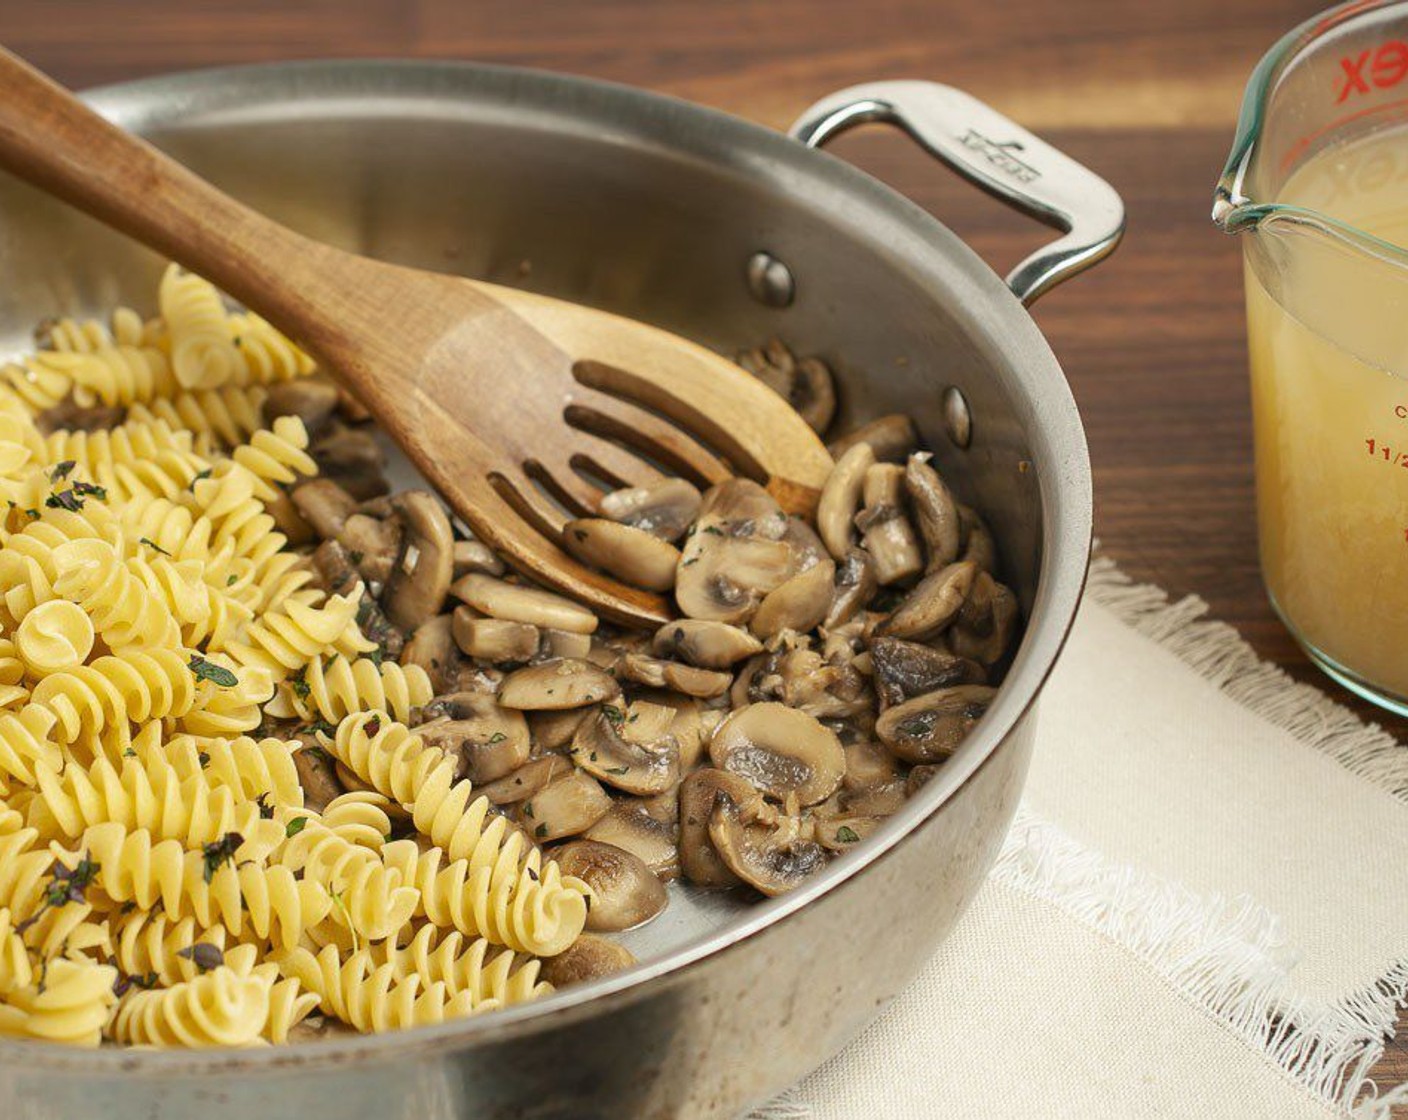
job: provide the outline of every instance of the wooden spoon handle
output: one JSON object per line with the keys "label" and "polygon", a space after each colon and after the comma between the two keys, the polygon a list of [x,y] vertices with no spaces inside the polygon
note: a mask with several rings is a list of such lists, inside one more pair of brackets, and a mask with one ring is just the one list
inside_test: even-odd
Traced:
{"label": "wooden spoon handle", "polygon": [[350,255],[305,238],[262,216],[229,197],[147,143],[105,120],[72,94],[0,46],[0,167],[59,197],[215,283],[233,297],[295,335],[310,324],[310,309],[301,293],[325,286],[334,265],[342,265]]}

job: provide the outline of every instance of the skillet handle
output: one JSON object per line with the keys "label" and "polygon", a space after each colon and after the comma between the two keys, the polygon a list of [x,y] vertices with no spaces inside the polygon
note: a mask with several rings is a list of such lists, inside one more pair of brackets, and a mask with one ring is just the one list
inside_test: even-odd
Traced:
{"label": "skillet handle", "polygon": [[817,148],[836,135],[860,124],[879,122],[897,126],[955,171],[1012,207],[1063,232],[1062,237],[1031,254],[1006,276],[1006,282],[1024,305],[1112,253],[1124,232],[1124,206],[1118,194],[1102,178],[975,98],[959,90],[929,81],[899,80],[855,85],[822,99],[804,111],[790,129],[790,136]]}

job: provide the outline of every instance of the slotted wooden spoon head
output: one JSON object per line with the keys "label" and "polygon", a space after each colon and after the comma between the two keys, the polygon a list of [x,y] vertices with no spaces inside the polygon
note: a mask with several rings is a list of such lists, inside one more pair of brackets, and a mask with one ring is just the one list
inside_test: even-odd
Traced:
{"label": "slotted wooden spoon head", "polygon": [[762,482],[787,512],[811,514],[833,461],[818,437],[785,400],[733,362],[668,332],[601,311],[494,285],[395,268],[358,259],[362,295],[376,293],[370,318],[365,298],[356,329],[304,334],[313,351],[331,363],[473,531],[515,567],[619,622],[657,626],[675,613],[666,597],[632,588],[584,566],[558,544],[567,517],[595,514],[603,491],[588,476],[613,487],[647,485],[673,472],[704,488],[736,473]]}
{"label": "slotted wooden spoon head", "polygon": [[0,164],[199,273],[303,343],[354,391],[471,528],[516,567],[622,623],[653,624],[670,618],[669,602],[593,572],[558,548],[564,516],[539,485],[574,512],[594,511],[600,492],[577,473],[580,466],[614,485],[643,484],[659,472],[628,447],[704,486],[736,471],[765,484],[789,512],[810,511],[831,464],[824,446],[786,402],[735,365],[683,339],[603,312],[483,284],[379,263],[313,242],[249,210],[147,144],[110,124],[22,61],[0,48]]}

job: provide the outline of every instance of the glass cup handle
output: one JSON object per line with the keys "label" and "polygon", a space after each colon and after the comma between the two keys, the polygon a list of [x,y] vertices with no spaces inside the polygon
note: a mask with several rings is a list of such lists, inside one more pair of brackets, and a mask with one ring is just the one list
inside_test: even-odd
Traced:
{"label": "glass cup handle", "polygon": [[874,122],[893,124],[952,169],[1017,210],[1061,231],[1065,235],[1030,255],[1006,276],[1007,285],[1026,306],[1059,283],[1095,264],[1113,251],[1124,232],[1124,206],[1117,192],[1099,176],[980,101],[960,90],[929,81],[897,80],[856,85],[827,96],[804,111],[790,129],[790,135],[811,147],[819,147],[836,135],[858,125]]}

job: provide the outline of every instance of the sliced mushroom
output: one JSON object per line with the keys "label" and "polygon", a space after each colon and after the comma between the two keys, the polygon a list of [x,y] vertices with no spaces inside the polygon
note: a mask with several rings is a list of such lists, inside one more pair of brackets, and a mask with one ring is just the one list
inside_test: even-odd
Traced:
{"label": "sliced mushroom", "polygon": [[979,685],[961,685],[913,698],[884,712],[876,722],[876,732],[880,739],[903,760],[915,763],[937,762],[948,758],[987,711],[997,690]]}
{"label": "sliced mushroom", "polygon": [[868,787],[847,793],[843,798],[844,815],[885,818],[894,814],[903,806],[907,797],[905,780],[897,779],[888,783]]}
{"label": "sliced mushroom", "polygon": [[612,799],[594,778],[579,769],[574,770],[554,779],[530,799],[519,803],[517,815],[519,821],[530,836],[539,843],[581,834],[602,818],[612,806]]}
{"label": "sliced mushroom", "polygon": [[852,547],[854,535],[854,520],[861,502],[866,473],[875,463],[875,456],[869,444],[862,442],[855,445],[836,463],[825,482],[818,502],[816,518],[819,535],[835,560],[843,560]]}
{"label": "sliced mushroom", "polygon": [[910,592],[890,616],[877,624],[875,635],[915,640],[932,638],[948,627],[957,615],[968,595],[978,570],[971,562],[957,562],[924,577]]}
{"label": "sliced mushroom", "polygon": [[848,793],[887,784],[899,779],[899,769],[892,754],[882,746],[867,739],[863,739],[844,745],[846,764],[843,787]]}
{"label": "sliced mushroom", "polygon": [[905,785],[906,797],[911,797],[926,785],[941,768],[940,764],[923,764],[912,767],[907,777]]}
{"label": "sliced mushroom", "polygon": [[776,502],[760,485],[747,479],[731,478],[714,486],[705,494],[696,528],[686,541],[676,577],[676,599],[683,613],[694,618],[736,623],[746,621],[766,593],[781,584],[793,571],[792,549],[783,538],[789,521]]}
{"label": "sliced mushroom", "polygon": [[958,511],[962,526],[963,544],[960,559],[973,563],[978,569],[994,575],[997,571],[997,553],[995,541],[986,523],[977,511],[965,505],[958,505]]}
{"label": "sliced mushroom", "polygon": [[820,537],[805,519],[795,515],[787,518],[786,527],[780,539],[787,543],[792,550],[793,564],[790,575],[794,576],[829,558],[828,550]]}
{"label": "sliced mushroom", "polygon": [[617,522],[640,529],[664,541],[677,542],[699,515],[701,500],[700,492],[687,481],[677,478],[667,478],[651,486],[617,490],[607,494],[601,499],[600,508],[603,515]]}
{"label": "sliced mushroom", "polygon": [[924,569],[924,560],[917,536],[905,511],[904,496],[904,469],[896,464],[876,463],[866,472],[863,489],[864,506],[856,518],[856,525],[861,530],[863,545],[872,557],[877,581],[883,585],[908,581]]}
{"label": "sliced mushroom", "polygon": [[775,823],[764,823],[751,811],[725,796],[718,799],[710,819],[709,837],[720,859],[738,877],[770,897],[792,890],[824,867],[827,861],[824,849],[813,840],[806,838],[803,822],[795,818],[785,818]]}
{"label": "sliced mushroom", "polygon": [[754,636],[744,629],[721,622],[703,620],[683,619],[664,625],[655,633],[651,651],[660,658],[677,658],[700,668],[720,670],[727,669],[738,662],[761,651],[763,646]]}
{"label": "sliced mushroom", "polygon": [[844,752],[836,735],[813,717],[781,704],[768,702],[749,705],[731,713],[715,731],[709,743],[710,759],[716,768],[743,777],[766,795],[780,801],[792,797],[803,807],[822,801],[838,788],[845,770]]}
{"label": "sliced mushroom", "polygon": [[560,954],[543,960],[540,978],[556,988],[563,988],[622,971],[635,965],[637,961],[628,949],[616,942],[594,934],[584,933],[578,937],[570,947]]}
{"label": "sliced mushroom", "polygon": [[418,665],[428,674],[436,693],[447,691],[457,680],[463,662],[452,633],[452,617],[447,614],[433,618],[415,630],[403,647],[399,660],[402,665]]}
{"label": "sliced mushroom", "polygon": [[532,738],[537,747],[544,750],[555,750],[569,744],[582,722],[594,713],[589,707],[553,711],[531,711],[527,717]]}
{"label": "sliced mushroom", "polygon": [[398,520],[378,518],[360,512],[348,515],[338,536],[339,542],[345,547],[364,579],[371,583],[384,585],[390,578],[401,550],[402,528]]}
{"label": "sliced mushroom", "polygon": [[709,698],[722,695],[729,690],[733,678],[728,673],[702,669],[637,653],[627,653],[618,661],[616,674],[623,679],[651,687],[669,689],[698,697]]}
{"label": "sliced mushroom", "polygon": [[505,567],[502,561],[488,546],[477,540],[456,540],[453,545],[452,556],[453,575],[456,580],[471,572],[478,572],[497,577],[504,575]]}
{"label": "sliced mushroom", "polygon": [[562,541],[564,549],[578,559],[632,586],[664,593],[673,587],[680,553],[672,544],[642,529],[603,518],[587,517],[569,521],[563,526]]}
{"label": "sliced mushroom", "polygon": [[[630,798],[616,800],[609,812],[584,834],[587,839],[610,844],[635,854],[659,879],[668,881],[679,874],[679,855],[676,823],[656,819],[642,802]],[[674,807],[674,815],[678,816],[678,804],[675,791],[661,797]]]}
{"label": "sliced mushroom", "polygon": [[416,730],[426,744],[443,750],[447,755],[458,758],[457,777],[465,777],[476,784],[495,780],[511,773],[527,762],[531,745],[528,726],[521,712],[499,706],[492,694],[467,691],[436,698],[426,709],[446,712],[447,718],[418,726]]}
{"label": "sliced mushroom", "polygon": [[914,697],[960,684],[985,684],[987,678],[985,670],[975,661],[920,644],[887,637],[876,637],[870,647],[876,690],[882,710],[902,703]]}
{"label": "sliced mushroom", "polygon": [[266,422],[271,423],[278,417],[289,415],[298,416],[310,434],[316,435],[324,428],[338,405],[339,396],[336,384],[319,377],[302,377],[274,383],[268,386],[263,408]]}
{"label": "sliced mushroom", "polygon": [[879,587],[870,555],[862,549],[852,548],[835,568],[832,597],[821,626],[829,630],[841,626],[849,622],[874,599]]}
{"label": "sliced mushroom", "polygon": [[551,658],[572,658],[587,659],[592,649],[592,639],[590,635],[552,628],[541,628],[541,636],[540,655]]}
{"label": "sliced mushroom", "polygon": [[764,597],[750,623],[750,628],[758,637],[769,638],[785,630],[804,632],[811,630],[822,622],[832,602],[835,563],[827,558],[789,579]]}
{"label": "sliced mushroom", "polygon": [[590,930],[612,932],[635,928],[652,919],[665,909],[668,899],[665,886],[636,854],[607,843],[584,839],[570,842],[553,851],[550,858],[555,859],[564,874],[583,880],[592,888],[593,896],[585,927]]}
{"label": "sliced mushroom", "polygon": [[847,850],[873,833],[882,824],[882,817],[852,815],[843,817],[834,817],[817,823],[814,832],[817,842],[827,849],[838,852]]}
{"label": "sliced mushroom", "polygon": [[957,506],[950,492],[935,469],[929,463],[927,454],[910,455],[904,469],[904,483],[914,511],[919,530],[924,540],[927,559],[925,571],[931,573],[947,566],[957,559],[960,547],[961,525]]}
{"label": "sliced mushroom", "polygon": [[980,571],[950,633],[950,640],[955,653],[987,666],[996,664],[1006,652],[1016,628],[1019,612],[1019,606],[1014,591],[996,581],[985,571]]}
{"label": "sliced mushroom", "polygon": [[781,340],[774,338],[763,347],[742,352],[738,362],[785,399],[817,433],[823,433],[830,424],[836,410],[836,397],[833,376],[828,366],[818,358],[812,357],[798,360]]}
{"label": "sliced mushroom", "polygon": [[619,685],[610,674],[586,661],[561,657],[516,670],[504,678],[499,689],[499,703],[506,707],[524,710],[558,710],[578,708],[610,699],[619,693]]}
{"label": "sliced mushroom", "polygon": [[720,858],[710,837],[709,828],[716,802],[722,796],[739,805],[762,805],[762,795],[742,777],[706,767],[689,774],[681,784],[679,792],[679,854],[681,870],[690,882],[702,887],[726,887],[736,885],[740,879]]}
{"label": "sliced mushroom", "polygon": [[385,455],[371,432],[333,421],[311,442],[308,452],[318,465],[319,475],[336,481],[355,497],[362,500],[387,493],[389,486],[384,474]]}
{"label": "sliced mushroom", "polygon": [[786,705],[818,719],[849,719],[869,711],[874,702],[868,683],[848,661],[829,660],[821,653],[808,647],[799,647],[782,653],[765,676],[756,681],[752,691],[762,697],[779,699]]}
{"label": "sliced mushroom", "polygon": [[558,754],[549,754],[530,760],[513,772],[477,788],[474,793],[484,795],[493,805],[504,805],[515,804],[534,797],[555,779],[568,773],[573,767],[568,759]]}
{"label": "sliced mushroom", "polygon": [[411,490],[398,495],[392,500],[404,528],[401,551],[386,584],[383,602],[391,622],[405,629],[417,627],[441,612],[453,578],[453,535],[448,517],[440,501],[426,490]]}
{"label": "sliced mushroom", "polygon": [[309,559],[321,585],[329,595],[348,594],[355,588],[361,578],[353,563],[350,555],[339,541],[330,539],[322,542],[313,552]]}
{"label": "sliced mushroom", "polygon": [[452,632],[459,649],[468,656],[491,662],[526,662],[538,652],[541,638],[539,629],[529,624],[498,619],[478,617],[471,607],[460,605],[452,613]]}
{"label": "sliced mushroom", "polygon": [[654,795],[672,788],[679,779],[679,749],[669,729],[675,715],[671,709],[637,702],[624,709],[608,703],[580,725],[568,753],[576,765],[601,781],[625,792],[638,795]]}
{"label": "sliced mushroom", "polygon": [[327,479],[314,479],[303,483],[293,489],[290,496],[295,507],[320,538],[326,539],[339,537],[343,531],[347,519],[356,512],[356,500],[335,482]]}
{"label": "sliced mushroom", "polygon": [[591,611],[567,598],[541,589],[508,582],[479,572],[472,572],[455,581],[450,590],[453,595],[488,616],[511,621],[525,622],[539,627],[559,629],[575,633],[590,634],[596,630],[599,621]]}
{"label": "sliced mushroom", "polygon": [[314,811],[321,812],[329,802],[346,792],[336,774],[335,761],[321,746],[306,744],[292,753],[293,761],[303,793],[305,806]]}
{"label": "sliced mushroom", "polygon": [[890,414],[871,421],[832,442],[828,447],[833,457],[838,460],[858,443],[864,442],[872,446],[876,460],[901,463],[918,447],[918,438],[912,420],[905,414]]}

